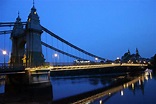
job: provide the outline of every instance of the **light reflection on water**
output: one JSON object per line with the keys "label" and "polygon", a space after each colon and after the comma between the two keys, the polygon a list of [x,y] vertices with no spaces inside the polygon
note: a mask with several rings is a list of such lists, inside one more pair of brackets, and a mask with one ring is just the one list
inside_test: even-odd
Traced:
{"label": "light reflection on water", "polygon": [[[105,94],[104,92],[103,95],[93,100],[86,101],[89,103],[87,104],[116,104],[114,103],[121,104],[155,104],[156,102],[155,96],[156,92],[155,87],[156,89],[156,77],[149,73],[150,74],[140,77],[135,77],[139,79],[133,79],[137,81],[135,82],[136,81],[129,83],[121,84],[110,90],[110,85],[114,85],[114,84],[117,80],[118,79],[123,79],[123,76],[119,76],[118,78],[114,78],[106,76],[85,76],[65,77],[51,77],[52,90],[51,92],[53,96],[53,97],[50,98],[55,101],[56,100],[71,96],[72,96],[86,92],[99,89],[101,88],[105,88],[109,87],[109,89],[102,90],[106,92],[110,91],[110,93]],[[5,93],[5,83],[4,79],[0,79],[0,95]],[[40,104],[45,103],[41,102],[43,103],[38,103]],[[94,93],[93,95],[90,96],[94,96]],[[117,89],[116,90],[116,91],[113,90]],[[120,87],[121,85],[121,89]]]}
{"label": "light reflection on water", "polygon": [[5,80],[4,82],[5,76],[4,75],[0,75],[0,94],[3,93],[4,93],[4,88]]}
{"label": "light reflection on water", "polygon": [[[100,98],[90,102],[89,104],[116,104],[114,103],[119,104],[156,104],[155,94],[156,92],[155,87],[156,89],[156,80],[151,78],[153,78],[153,77],[151,73],[147,74],[149,75],[145,75],[141,77],[139,77],[138,81],[136,83],[132,83],[131,85],[124,84],[125,88],[116,92],[113,94],[106,96],[104,96]],[[154,77],[156,78],[155,75]]]}
{"label": "light reflection on water", "polygon": [[53,86],[53,90],[54,98],[52,99],[56,100],[61,98],[70,96],[78,94],[89,91],[104,87],[110,85],[108,84],[114,80],[111,78],[106,78],[102,76],[95,77],[95,76],[93,77],[76,77],[72,78],[74,77],[63,78],[65,77],[61,78],[62,77],[58,78],[51,78],[51,81]]}
{"label": "light reflection on water", "polygon": [[3,93],[4,93],[4,85],[0,85],[0,94]]}

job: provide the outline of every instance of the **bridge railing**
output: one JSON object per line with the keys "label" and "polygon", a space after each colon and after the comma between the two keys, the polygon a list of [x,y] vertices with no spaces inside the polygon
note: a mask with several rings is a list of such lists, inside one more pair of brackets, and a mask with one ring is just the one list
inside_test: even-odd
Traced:
{"label": "bridge railing", "polygon": [[104,64],[106,63],[96,62],[85,63],[81,63],[69,62],[54,62],[52,63],[46,63],[42,66],[47,66],[45,65],[49,66],[47,65],[54,66],[74,66],[72,65],[76,66],[77,64],[77,66],[82,65],[95,65]]}
{"label": "bridge railing", "polygon": [[7,63],[0,63],[0,72],[4,72],[17,71],[21,71],[25,69],[25,66],[17,64],[19,65],[15,64],[17,65],[15,65]]}
{"label": "bridge railing", "polygon": [[127,66],[147,66],[148,64],[132,63],[134,64],[130,63],[111,63],[97,62],[85,63],[81,63],[67,62],[56,62],[58,63],[54,62],[56,63],[52,62],[54,63],[48,63],[41,65],[44,66],[55,66],[53,67],[58,66],[79,66],[92,65],[109,65],[113,66],[114,65]]}
{"label": "bridge railing", "polygon": [[123,64],[119,63],[102,63],[98,62],[94,63],[85,63],[81,64],[70,62],[71,63],[67,62],[69,63],[46,63],[42,65],[38,66],[26,66],[24,63],[23,65],[19,64],[9,64],[7,63],[3,64],[5,63],[0,63],[0,72],[19,71],[23,71],[27,69],[27,68],[31,68],[44,69],[56,70],[57,69],[63,70],[64,69],[80,69],[95,68],[99,68],[108,67],[123,66],[139,66],[137,67],[144,66],[148,66],[148,64],[137,64],[121,63]]}

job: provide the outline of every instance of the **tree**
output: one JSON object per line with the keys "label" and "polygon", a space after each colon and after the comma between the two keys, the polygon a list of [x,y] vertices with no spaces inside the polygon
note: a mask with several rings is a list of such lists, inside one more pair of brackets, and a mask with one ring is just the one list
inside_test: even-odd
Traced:
{"label": "tree", "polygon": [[156,53],[151,59],[151,63],[152,67],[156,68]]}

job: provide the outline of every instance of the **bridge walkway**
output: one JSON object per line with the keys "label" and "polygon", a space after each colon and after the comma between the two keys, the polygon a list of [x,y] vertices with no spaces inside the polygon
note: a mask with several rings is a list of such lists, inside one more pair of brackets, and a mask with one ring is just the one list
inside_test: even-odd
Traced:
{"label": "bridge walkway", "polygon": [[32,67],[18,66],[19,67],[7,66],[1,65],[0,68],[0,73],[5,73],[10,72],[14,73],[15,72],[21,72],[27,70],[35,71],[39,70],[37,71],[43,71],[41,70],[46,71],[44,70],[48,71],[46,70],[52,71],[56,71],[71,70],[76,70],[85,69],[83,70],[88,69],[93,69],[100,68],[115,67],[121,67],[119,66],[123,67],[121,66],[126,67],[133,67],[131,66],[138,67],[145,67],[149,65],[145,64],[129,64],[125,63],[121,64],[117,63],[114,63],[110,64],[95,64],[79,65],[62,65],[64,66],[58,65],[60,66],[54,65],[56,66],[51,65],[36,67]]}

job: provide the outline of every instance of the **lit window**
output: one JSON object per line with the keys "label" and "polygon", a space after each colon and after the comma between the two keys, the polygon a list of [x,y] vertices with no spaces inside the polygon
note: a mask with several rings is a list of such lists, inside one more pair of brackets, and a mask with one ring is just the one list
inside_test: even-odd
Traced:
{"label": "lit window", "polygon": [[36,12],[33,13],[36,14]]}

